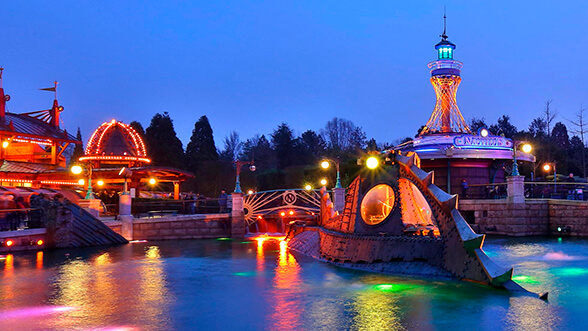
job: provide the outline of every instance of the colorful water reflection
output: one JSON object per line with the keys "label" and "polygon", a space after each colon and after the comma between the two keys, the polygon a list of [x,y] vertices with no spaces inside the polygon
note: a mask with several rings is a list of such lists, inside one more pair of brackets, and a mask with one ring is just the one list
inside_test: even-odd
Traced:
{"label": "colorful water reflection", "polygon": [[342,330],[427,329],[581,329],[588,320],[588,284],[585,280],[588,272],[588,240],[572,241],[525,239],[487,239],[485,249],[495,254],[498,264],[511,261],[515,268],[515,281],[535,291],[550,291],[550,303],[530,297],[515,296],[483,286],[460,282],[423,280],[374,274],[339,268],[288,252],[286,243],[277,239],[264,237],[249,244],[238,241],[180,241],[137,243],[130,245],[86,250],[48,251],[7,255],[0,263],[0,323],[2,331],[31,329],[48,330],[78,329],[83,330],[148,330],[199,329],[277,330],[308,329]]}

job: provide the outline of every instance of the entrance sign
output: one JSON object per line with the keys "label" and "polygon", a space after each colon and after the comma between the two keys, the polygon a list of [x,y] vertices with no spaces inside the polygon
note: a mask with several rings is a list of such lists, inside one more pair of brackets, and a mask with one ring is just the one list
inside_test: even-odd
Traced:
{"label": "entrance sign", "polygon": [[512,140],[501,136],[490,136],[486,137],[470,135],[462,135],[454,138],[453,144],[457,147],[468,148],[485,148],[489,147],[496,148],[506,148],[511,149],[513,145]]}

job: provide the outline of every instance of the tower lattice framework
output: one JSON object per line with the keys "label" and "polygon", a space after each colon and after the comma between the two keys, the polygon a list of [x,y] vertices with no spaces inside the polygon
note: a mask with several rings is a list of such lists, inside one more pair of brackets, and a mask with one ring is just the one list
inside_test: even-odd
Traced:
{"label": "tower lattice framework", "polygon": [[453,132],[470,133],[470,129],[462,115],[457,104],[456,98],[457,90],[461,81],[461,77],[454,75],[447,75],[437,76],[431,76],[430,81],[435,90],[436,96],[436,103],[433,111],[421,134],[434,133],[448,133]]}

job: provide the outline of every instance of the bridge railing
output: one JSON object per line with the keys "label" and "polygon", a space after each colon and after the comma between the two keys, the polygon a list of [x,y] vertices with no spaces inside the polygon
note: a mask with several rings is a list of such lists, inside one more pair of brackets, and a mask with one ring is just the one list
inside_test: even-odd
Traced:
{"label": "bridge railing", "polygon": [[[572,182],[525,182],[525,198],[532,199],[556,199],[579,200],[588,200],[588,183]],[[490,184],[479,184],[469,185],[467,192],[467,197],[463,197],[463,192],[458,192],[461,199],[507,199],[507,183],[492,183]]]}

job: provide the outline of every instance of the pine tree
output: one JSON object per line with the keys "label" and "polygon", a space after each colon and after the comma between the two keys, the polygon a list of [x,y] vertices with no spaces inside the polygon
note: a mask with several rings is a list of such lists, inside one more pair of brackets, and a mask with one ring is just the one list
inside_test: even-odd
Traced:
{"label": "pine tree", "polygon": [[285,123],[281,123],[272,135],[272,146],[275,152],[277,160],[277,167],[280,171],[287,167],[295,164],[295,140],[293,136],[293,132],[290,127]]}
{"label": "pine tree", "polygon": [[140,135],[140,137],[144,139],[145,137],[145,131],[141,123],[137,121],[133,121],[128,124]]}
{"label": "pine tree", "polygon": [[78,162],[79,157],[83,156],[84,155],[83,142],[81,132],[79,127],[78,127],[76,136],[76,140],[77,140],[82,142],[82,144],[75,144],[74,149],[73,147],[73,152],[69,161],[70,165],[75,163]]}
{"label": "pine tree", "polygon": [[178,138],[174,129],[172,120],[166,111],[162,114],[157,113],[152,119],[150,126],[146,129],[145,136],[145,141],[149,156],[152,160],[152,165],[176,167],[181,169],[185,168],[184,153],[182,143]]}
{"label": "pine tree", "polygon": [[219,156],[213,137],[213,131],[206,116],[202,116],[195,124],[191,137],[186,149],[186,162],[190,171],[195,171],[198,169],[198,165],[203,162],[214,161],[218,160]]}

